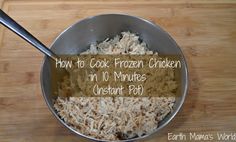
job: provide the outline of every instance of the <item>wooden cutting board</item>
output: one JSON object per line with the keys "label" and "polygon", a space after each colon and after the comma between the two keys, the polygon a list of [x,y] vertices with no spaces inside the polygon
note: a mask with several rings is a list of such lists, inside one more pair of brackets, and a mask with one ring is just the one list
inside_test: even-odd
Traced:
{"label": "wooden cutting board", "polygon": [[[159,133],[141,141],[147,142],[168,141],[168,133],[176,134],[193,132],[202,133],[211,133],[215,135],[218,132],[236,132],[236,41],[236,1],[230,0],[202,1],[170,0],[166,1],[144,0],[139,0],[135,1],[129,0],[110,1],[102,0],[57,1],[41,0],[36,1],[24,0],[1,0],[0,5],[4,11],[21,24],[44,43],[49,46],[58,35],[61,32],[70,25],[83,18],[94,15],[105,13],[124,13],[142,17],[158,24],[162,27],[174,38],[181,48],[186,56],[190,74],[190,85],[189,92],[183,107],[170,124]],[[69,141],[76,142],[87,141],[85,138],[78,137],[71,133],[59,123],[49,111],[43,99],[40,86],[40,68],[42,64],[43,55],[35,49],[11,32],[1,26],[0,33],[0,142],[64,142]]]}

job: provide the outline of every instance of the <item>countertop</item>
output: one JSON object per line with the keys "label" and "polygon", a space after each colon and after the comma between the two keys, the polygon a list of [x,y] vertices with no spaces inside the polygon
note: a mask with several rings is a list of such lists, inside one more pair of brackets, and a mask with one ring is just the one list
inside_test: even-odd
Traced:
{"label": "countertop", "polygon": [[[190,82],[189,91],[181,111],[177,115],[161,132],[143,140],[145,142],[168,141],[168,133],[177,134],[183,133],[184,134],[192,133],[205,134],[209,133],[215,135],[219,132],[232,132],[236,133],[236,28],[236,1],[230,0],[215,0],[217,1],[203,0],[189,1],[183,0],[177,1],[173,0],[163,1],[147,0],[139,0],[135,1],[129,0],[110,1],[102,0],[67,0],[61,0],[57,1],[51,0],[32,1],[28,0],[0,0],[0,5],[3,10],[17,21],[44,43],[49,46],[58,35],[66,28],[77,21],[86,17],[104,13],[126,13],[144,18],[156,23],[165,29],[177,42],[186,57],[189,70]],[[0,142],[63,142],[67,141],[78,142],[84,142],[88,140],[74,135],[61,125],[51,113],[47,107],[42,95],[40,84],[40,69],[42,64],[43,56],[40,52],[32,47],[10,31],[2,26],[0,28]]]}

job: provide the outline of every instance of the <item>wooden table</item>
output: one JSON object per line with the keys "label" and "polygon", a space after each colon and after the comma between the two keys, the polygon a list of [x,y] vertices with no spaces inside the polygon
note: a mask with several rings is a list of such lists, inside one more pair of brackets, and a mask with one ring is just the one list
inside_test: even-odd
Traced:
{"label": "wooden table", "polygon": [[[158,24],[164,28],[176,41],[183,51],[187,59],[188,66],[190,71],[190,85],[189,92],[183,107],[173,121],[159,133],[142,141],[146,142],[167,141],[168,133],[175,133],[175,134],[192,132],[203,133],[214,133],[227,131],[236,132],[236,28],[236,1],[230,0],[203,1],[167,0],[169,1],[141,0],[134,1],[130,0],[108,1],[102,0],[56,1],[40,0],[42,1],[18,0],[1,0],[0,5],[4,11],[10,15],[44,43],[49,46],[58,35],[61,32],[67,27],[82,18],[103,13],[125,13],[145,18]],[[1,26],[0,35],[0,142],[59,142],[70,141],[75,142],[88,141],[83,138],[80,138],[71,133],[59,123],[49,111],[43,99],[40,84],[39,74],[42,63],[43,55],[35,49],[11,32]]]}

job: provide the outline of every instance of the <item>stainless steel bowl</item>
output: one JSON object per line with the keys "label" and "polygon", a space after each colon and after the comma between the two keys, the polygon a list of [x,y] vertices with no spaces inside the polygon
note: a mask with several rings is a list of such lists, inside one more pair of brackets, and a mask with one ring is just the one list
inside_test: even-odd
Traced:
{"label": "stainless steel bowl", "polygon": [[[52,50],[57,54],[77,54],[82,52],[89,48],[89,45],[97,41],[103,41],[105,38],[114,36],[121,33],[123,31],[129,31],[134,33],[138,33],[141,39],[147,43],[149,49],[158,52],[162,54],[169,54],[180,55],[182,60],[181,67],[181,78],[182,76],[181,85],[181,95],[176,98],[176,102],[173,109],[173,112],[167,115],[160,123],[158,127],[154,133],[156,133],[168,124],[175,116],[180,109],[183,104],[185,97],[187,93],[188,83],[188,72],[186,62],[183,54],[181,50],[173,39],[162,29],[158,26],[144,19],[133,16],[120,14],[105,14],[87,18],[77,22],[73,25],[68,28],[58,36],[51,46],[51,50]],[[45,57],[43,63],[41,74],[41,85],[44,98],[49,108],[55,117],[66,127],[77,135],[85,137],[89,139],[97,141],[102,141],[92,137],[84,135],[76,131],[66,124],[63,120],[59,118],[53,107],[53,99],[55,99],[51,92],[51,84],[50,79],[51,75],[49,59],[48,57]],[[133,141],[149,136],[147,135],[144,136],[127,140],[123,140],[123,142],[128,141]]]}

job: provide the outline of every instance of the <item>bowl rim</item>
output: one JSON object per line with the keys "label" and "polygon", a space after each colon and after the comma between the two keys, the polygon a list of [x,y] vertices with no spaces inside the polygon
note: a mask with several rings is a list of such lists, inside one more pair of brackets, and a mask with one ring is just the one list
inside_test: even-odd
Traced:
{"label": "bowl rim", "polygon": [[[184,56],[183,52],[174,39],[162,28],[158,25],[150,21],[138,16],[135,16],[123,13],[109,13],[105,14],[100,14],[93,16],[89,16],[76,21],[76,22],[71,25],[64,30],[54,39],[49,48],[51,49],[52,47],[57,41],[60,37],[70,29],[75,26],[79,23],[83,21],[85,21],[102,16],[123,16],[132,18],[145,22],[158,29],[170,39],[173,43],[179,50],[183,61],[182,61],[184,65],[184,69],[185,75],[184,73],[186,83],[184,86],[183,90],[183,94],[181,94],[181,98],[178,106],[175,107],[177,107],[175,111],[172,112],[172,116],[161,125],[157,127],[154,131],[149,134],[144,135],[140,137],[136,137],[131,139],[123,140],[119,140],[119,142],[127,142],[134,141],[138,140],[143,139],[152,135],[156,133],[170,123],[180,110],[181,109],[183,105],[187,94],[189,89],[189,75],[188,68],[185,56]],[[45,55],[42,62],[40,74],[40,83],[43,96],[44,99],[49,109],[55,118],[64,126],[78,136],[81,136],[90,140],[95,141],[105,142],[109,142],[109,140],[103,140],[97,139],[91,136],[85,135],[77,131],[64,122],[58,115],[54,109],[54,108],[51,107],[48,100],[47,100],[45,91],[43,85],[43,70],[45,62],[48,57]]]}

